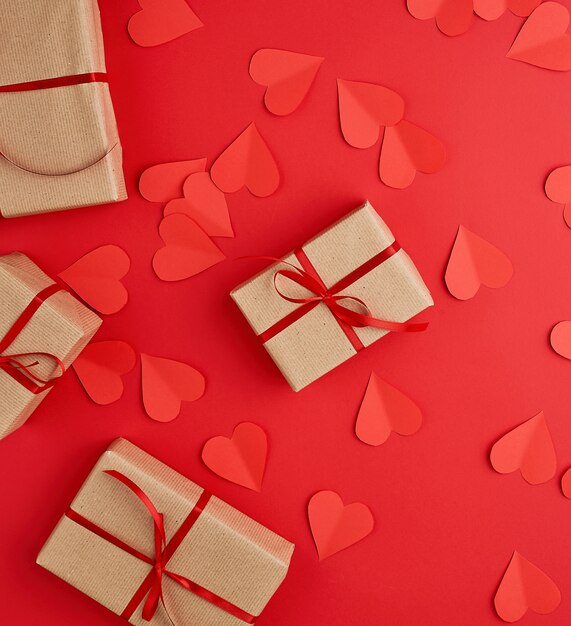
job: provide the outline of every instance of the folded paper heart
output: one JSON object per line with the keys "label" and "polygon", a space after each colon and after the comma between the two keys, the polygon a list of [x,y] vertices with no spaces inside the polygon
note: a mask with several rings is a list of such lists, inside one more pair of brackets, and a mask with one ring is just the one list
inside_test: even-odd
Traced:
{"label": "folded paper heart", "polygon": [[407,0],[407,7],[411,15],[418,19],[424,20],[434,18],[439,29],[443,33],[449,36],[456,36],[462,34],[468,30],[472,22],[473,16],[473,0]]}
{"label": "folded paper heart", "polygon": [[533,11],[543,0],[473,0],[474,8],[474,12],[480,17],[488,21],[495,20],[505,13],[508,9],[517,16],[526,17],[530,15]]}
{"label": "folded paper heart", "polygon": [[571,165],[556,168],[551,172],[548,177],[545,184],[545,192],[548,198],[554,202],[564,204],[564,219],[567,225],[571,228]]}
{"label": "folded paper heart", "polygon": [[561,482],[561,486],[563,494],[566,498],[571,499],[571,468],[566,471],[562,477]]}
{"label": "folded paper heart", "polygon": [[128,31],[134,42],[143,47],[151,47],[166,43],[201,27],[203,24],[187,3],[186,0],[138,0],[142,10],[132,16],[128,24]]}
{"label": "folded paper heart", "polygon": [[183,197],[184,193],[183,186],[188,177],[196,173],[205,171],[207,160],[206,158],[160,164],[155,165],[148,168],[142,173],[139,182],[139,189],[142,196],[146,199],[153,202],[168,202],[173,199]]}
{"label": "folded paper heart", "polygon": [[553,327],[550,336],[550,342],[552,347],[555,352],[564,357],[571,360],[571,321],[564,320],[560,322]]}

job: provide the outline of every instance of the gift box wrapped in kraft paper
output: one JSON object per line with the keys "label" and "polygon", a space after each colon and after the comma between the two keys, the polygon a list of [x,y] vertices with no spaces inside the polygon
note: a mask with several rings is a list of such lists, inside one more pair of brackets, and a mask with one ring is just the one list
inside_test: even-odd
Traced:
{"label": "gift box wrapped in kraft paper", "polygon": [[294,545],[254,521],[124,439],[117,439],[100,459],[43,548],[37,560],[39,564],[133,624],[159,626],[241,626],[254,623],[286,576]]}
{"label": "gift box wrapped in kraft paper", "polygon": [[99,11],[96,0],[0,0],[0,170],[0,215],[7,218],[121,201],[127,197],[122,169],[122,153],[107,79]]}
{"label": "gift box wrapped in kraft paper", "polygon": [[100,318],[62,287],[56,284],[26,256],[21,253],[16,252],[0,257],[0,439],[8,435],[23,424],[50,391],[61,375],[72,363],[96,333],[102,322]]}
{"label": "gift box wrapped in kraft paper", "polygon": [[277,262],[233,290],[231,296],[293,389],[300,390],[390,332],[410,332],[426,330],[426,322],[409,322],[412,318],[433,304],[433,300],[416,267],[369,202],[365,203],[282,259],[258,257]]}

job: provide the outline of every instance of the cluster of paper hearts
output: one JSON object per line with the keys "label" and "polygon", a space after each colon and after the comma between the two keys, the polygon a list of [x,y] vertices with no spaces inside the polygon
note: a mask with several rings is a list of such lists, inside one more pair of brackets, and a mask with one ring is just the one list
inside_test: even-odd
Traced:
{"label": "cluster of paper hearts", "polygon": [[204,25],[185,0],[138,0],[141,10],[132,16],[128,24],[128,31],[134,42],[143,47],[151,47],[166,43],[184,35]]}

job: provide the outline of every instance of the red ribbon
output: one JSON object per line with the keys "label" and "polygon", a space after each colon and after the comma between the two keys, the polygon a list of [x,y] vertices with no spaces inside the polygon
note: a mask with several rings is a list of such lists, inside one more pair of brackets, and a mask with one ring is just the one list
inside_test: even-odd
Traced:
{"label": "red ribbon", "polygon": [[115,470],[106,470],[105,473],[120,481],[138,497],[153,519],[155,551],[153,559],[122,541],[71,509],[65,514],[68,518],[119,548],[152,566],[152,569],[124,610],[120,617],[129,620],[140,603],[146,598],[141,615],[145,621],[152,621],[161,602],[170,621],[175,624],[166,606],[163,590],[163,581],[165,576],[173,580],[181,586],[248,624],[254,624],[256,617],[192,581],[166,569],[168,563],[190,530],[203,512],[211,497],[205,490],[192,510],[168,544],[165,532],[163,514],[159,513],[150,499],[140,487],[122,473]]}

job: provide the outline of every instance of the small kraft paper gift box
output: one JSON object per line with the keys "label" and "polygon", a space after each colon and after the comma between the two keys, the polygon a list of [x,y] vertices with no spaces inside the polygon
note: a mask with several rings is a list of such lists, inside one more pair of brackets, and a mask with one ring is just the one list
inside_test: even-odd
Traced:
{"label": "small kraft paper gift box", "polygon": [[62,287],[54,282],[27,257],[21,253],[16,252],[0,257],[0,439],[8,435],[23,424],[50,391],[62,373],[67,369],[96,333],[102,322],[100,318]]}
{"label": "small kraft paper gift box", "polygon": [[253,624],[285,578],[294,548],[292,544],[219,499],[124,439],[117,439],[100,459],[41,551],[37,563],[133,624],[159,626],[238,626]]}
{"label": "small kraft paper gift box", "polygon": [[7,218],[121,201],[127,197],[122,169],[122,153],[107,79],[100,19],[97,0],[0,0],[0,215]]}
{"label": "small kraft paper gift box", "polygon": [[425,330],[427,323],[408,321],[434,303],[432,297],[410,257],[400,246],[389,229],[369,202],[365,203],[282,259],[263,257],[259,259],[274,260],[274,264],[233,290],[231,296],[293,389],[297,392],[390,332],[409,332]]}

